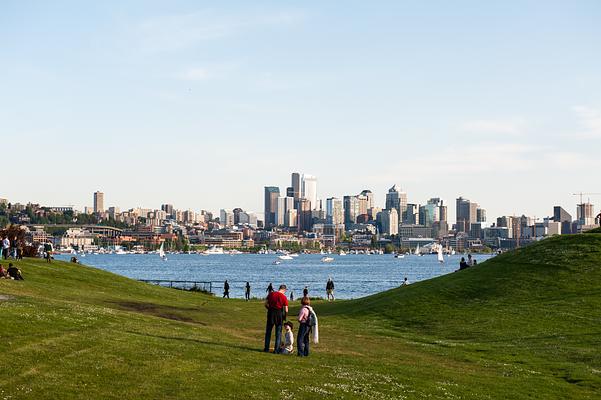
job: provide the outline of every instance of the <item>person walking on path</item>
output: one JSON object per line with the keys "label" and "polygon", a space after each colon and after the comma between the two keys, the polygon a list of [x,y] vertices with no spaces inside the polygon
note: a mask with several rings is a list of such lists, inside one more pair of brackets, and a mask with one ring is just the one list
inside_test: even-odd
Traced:
{"label": "person walking on path", "polygon": [[273,291],[268,295],[265,303],[265,307],[267,310],[267,316],[265,336],[264,347],[264,352],[269,352],[270,348],[271,334],[274,327],[275,327],[275,338],[274,353],[279,353],[281,345],[282,327],[288,311],[288,300],[285,294],[287,289],[286,285],[282,284],[277,292]]}
{"label": "person walking on path", "polygon": [[10,246],[11,253],[11,257],[14,259],[18,258],[17,257],[17,253],[18,243],[17,238],[18,237],[14,236],[12,241],[11,242],[11,248]]}
{"label": "person walking on path", "polygon": [[245,297],[246,301],[249,301],[250,299],[251,287],[249,282],[246,282],[245,289]]}
{"label": "person walking on path", "polygon": [[307,297],[308,299],[308,286],[305,286],[303,290],[303,297]]}
{"label": "person walking on path", "polygon": [[274,290],[272,283],[270,282],[266,290],[266,293],[269,294],[273,292]]}
{"label": "person walking on path", "polygon": [[230,287],[228,281],[226,280],[225,279],[224,286],[223,298],[226,298],[226,296],[229,300],[229,291]]}
{"label": "person walking on path", "polygon": [[314,343],[318,343],[318,336],[317,317],[314,311],[310,305],[310,299],[307,297],[303,297],[301,301],[302,306],[299,312],[298,319],[299,324],[300,324],[297,337],[297,350],[298,356],[308,356],[310,345],[309,346],[311,332],[313,331],[313,339]]}
{"label": "person walking on path", "polygon": [[328,301],[333,301],[335,300],[334,295],[334,284],[333,280],[329,277],[326,285],[326,289],[327,297]]}

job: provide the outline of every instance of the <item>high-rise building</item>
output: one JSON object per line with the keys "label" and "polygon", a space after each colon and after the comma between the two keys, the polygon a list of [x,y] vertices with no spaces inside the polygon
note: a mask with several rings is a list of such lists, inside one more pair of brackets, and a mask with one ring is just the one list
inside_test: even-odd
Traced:
{"label": "high-rise building", "polygon": [[[220,212],[220,224],[223,226],[228,227],[232,227],[234,224],[234,214],[232,210],[221,209]],[[190,217],[183,216],[187,223],[188,222],[189,222]]]}
{"label": "high-rise building", "polygon": [[[275,210],[276,217],[275,224],[279,226],[286,226],[290,227],[290,221],[287,220],[289,217],[288,211],[294,209],[294,197],[278,197],[276,211]],[[291,226],[296,226],[296,220],[295,223]]]}
{"label": "high-rise building", "polygon": [[405,217],[403,223],[403,224],[410,225],[416,225],[418,222],[418,205],[416,204],[410,203],[406,205]]}
{"label": "high-rise building", "polygon": [[311,209],[311,205],[309,200],[304,198],[300,198],[298,205],[298,231],[311,231],[312,226],[313,222]]}
{"label": "high-rise building", "polygon": [[386,195],[385,209],[396,208],[400,221],[406,223],[407,198],[407,194],[399,189],[396,184],[391,187]]}
{"label": "high-rise building", "polygon": [[369,209],[374,207],[374,202],[375,204],[374,197],[374,196],[371,190],[366,190],[368,189],[361,191],[360,195],[365,196],[366,200],[366,209],[369,210]]}
{"label": "high-rise building", "polygon": [[292,192],[292,196],[296,201],[300,199],[301,197],[301,175],[298,173],[292,173],[291,182]]}
{"label": "high-rise building", "polygon": [[276,216],[275,214],[277,206],[277,200],[280,194],[279,187],[267,186],[264,189],[264,211],[265,227],[269,228],[276,224]]}
{"label": "high-rise building", "polygon": [[343,196],[344,212],[344,222],[347,227],[357,222],[357,218],[359,214],[359,201],[357,196]]}
{"label": "high-rise building", "polygon": [[471,224],[477,222],[477,214],[478,204],[470,201],[470,200],[460,197],[456,199],[456,228],[458,232],[469,232],[471,228]]}
{"label": "high-rise building", "polygon": [[312,209],[316,209],[318,204],[317,201],[317,179],[315,176],[303,174],[301,181],[302,185],[301,186],[301,197],[310,201],[311,207]]}
{"label": "high-rise building", "polygon": [[169,216],[173,215],[173,210],[174,208],[172,204],[162,204],[161,206],[161,210],[167,212],[165,213]]}
{"label": "high-rise building", "polygon": [[334,197],[326,199],[326,219],[328,224],[332,224],[337,225],[344,224],[344,213],[343,204],[342,200],[337,198]]}
{"label": "high-rise building", "polygon": [[393,235],[397,235],[399,226],[398,214],[396,208],[388,209],[382,211],[380,215],[381,215],[381,233],[388,236]]}
{"label": "high-rise building", "polygon": [[104,206],[104,193],[99,191],[95,191],[97,192],[94,192],[93,201],[94,209],[94,213],[101,213],[105,211]]}
{"label": "high-rise building", "polygon": [[486,210],[481,208],[477,208],[476,213],[477,215],[476,220],[478,223],[482,223],[486,222]]}
{"label": "high-rise building", "polygon": [[594,208],[593,204],[589,203],[583,203],[577,205],[577,219],[580,225],[586,226],[595,225],[595,217]]}
{"label": "high-rise building", "polygon": [[560,206],[554,206],[553,211],[553,221],[556,222],[572,222],[572,216],[565,210]]}

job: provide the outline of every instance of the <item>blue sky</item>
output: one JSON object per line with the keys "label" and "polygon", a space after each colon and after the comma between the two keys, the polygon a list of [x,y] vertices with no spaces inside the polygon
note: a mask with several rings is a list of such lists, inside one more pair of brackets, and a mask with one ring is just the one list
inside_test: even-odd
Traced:
{"label": "blue sky", "polygon": [[[303,2],[194,2],[190,1],[66,2],[3,1],[0,5],[0,152],[5,167],[0,182],[0,196],[15,201],[35,201],[50,205],[91,205],[93,190],[103,189],[108,205],[157,207],[167,201],[180,208],[217,210],[238,207],[262,211],[262,187],[268,185],[288,186],[292,170],[317,175],[319,198],[355,194],[369,187],[383,204],[385,191],[396,182],[408,192],[410,202],[423,203],[430,197],[441,197],[452,204],[460,194],[480,203],[492,216],[521,213],[545,217],[557,203],[575,215],[575,191],[601,192],[595,173],[601,170],[601,7],[599,1],[508,1],[496,3],[479,1]],[[601,197],[590,199],[601,206]]]}

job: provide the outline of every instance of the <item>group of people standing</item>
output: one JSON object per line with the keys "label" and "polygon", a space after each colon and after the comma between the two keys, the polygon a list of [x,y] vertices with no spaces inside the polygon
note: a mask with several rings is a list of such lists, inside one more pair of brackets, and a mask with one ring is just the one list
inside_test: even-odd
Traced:
{"label": "group of people standing", "polygon": [[17,238],[15,237],[11,240],[8,236],[4,236],[1,241],[1,249],[2,257],[6,260],[10,258],[17,259],[23,259],[23,248],[19,247]]}
{"label": "group of people standing", "polygon": [[[282,283],[277,291],[270,291],[265,301],[265,307],[267,310],[267,316],[264,348],[264,352],[270,352],[270,348],[272,331],[275,329],[275,340],[273,353],[278,354],[292,354],[294,351],[294,344],[293,323],[287,320],[288,314],[288,299],[286,295],[287,286]],[[297,317],[299,328],[296,340],[297,344],[297,356],[308,356],[310,347],[310,335],[313,334],[313,343],[319,343],[317,316],[310,304],[310,298],[304,295],[301,300],[301,308]],[[282,331],[285,326],[284,342],[282,342]]]}
{"label": "group of people standing", "polygon": [[[328,301],[335,301],[334,292],[335,287],[334,282],[331,277],[329,277],[326,286],[326,293]],[[230,283],[225,279],[223,286],[223,298],[230,298]],[[244,287],[245,300],[248,301],[251,299],[251,284],[247,281]],[[270,282],[265,291],[268,295],[274,291],[273,284]],[[303,297],[309,297],[309,291],[308,286],[305,286],[303,290]],[[289,300],[294,302],[294,292],[290,290]]]}

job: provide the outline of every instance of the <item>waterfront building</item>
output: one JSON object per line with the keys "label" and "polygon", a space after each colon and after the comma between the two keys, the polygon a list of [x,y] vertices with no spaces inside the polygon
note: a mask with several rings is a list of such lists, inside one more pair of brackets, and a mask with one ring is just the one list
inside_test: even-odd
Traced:
{"label": "waterfront building", "polygon": [[94,213],[100,213],[104,212],[104,193],[99,191],[95,191],[93,197],[93,207]]}
{"label": "waterfront building", "polygon": [[311,209],[316,209],[318,204],[317,203],[317,178],[311,175],[303,174],[302,177],[302,190],[301,197],[309,200],[311,205]]}
{"label": "waterfront building", "polygon": [[276,223],[276,216],[275,214],[277,206],[277,200],[280,194],[279,188],[272,186],[266,186],[264,189],[264,217],[265,227],[269,228],[273,227]]}

